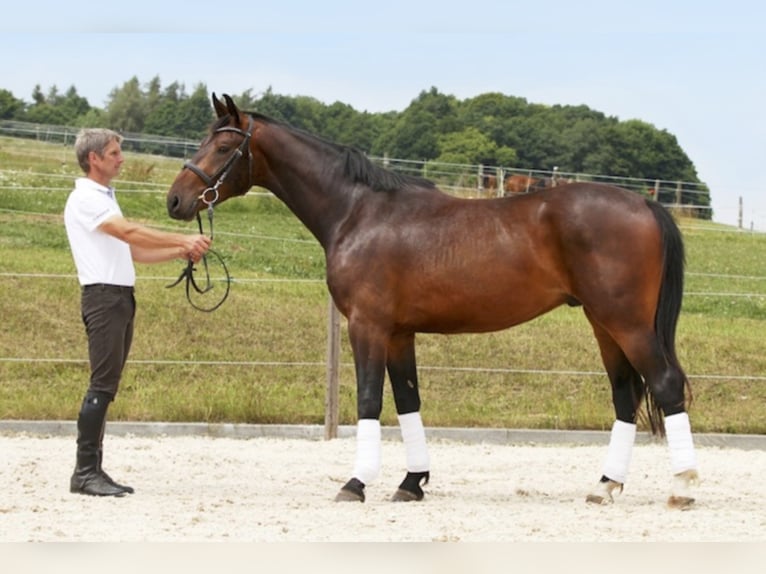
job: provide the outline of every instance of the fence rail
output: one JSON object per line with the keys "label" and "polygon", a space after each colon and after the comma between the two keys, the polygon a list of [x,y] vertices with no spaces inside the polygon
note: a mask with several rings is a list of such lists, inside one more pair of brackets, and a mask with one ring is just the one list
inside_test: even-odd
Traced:
{"label": "fence rail", "polygon": [[[432,180],[446,191],[459,194],[474,194],[478,196],[495,196],[509,193],[503,184],[514,175],[554,185],[562,182],[579,181],[608,183],[620,186],[653,198],[668,206],[685,209],[690,215],[703,219],[711,219],[710,192],[706,184],[695,182],[598,174],[567,172],[554,167],[550,170],[527,169],[516,166],[492,166],[398,159],[385,156],[368,156],[372,162],[397,172],[424,177]],[[124,133],[123,148],[128,151],[188,159],[198,149],[199,141],[137,133]],[[32,139],[45,142],[72,145],[80,128],[2,120],[0,124],[0,135]]]}
{"label": "fence rail", "polygon": [[[508,176],[518,175],[557,183],[561,181],[597,181],[616,184],[653,198],[670,207],[689,210],[702,219],[710,219],[712,214],[709,206],[695,204],[709,198],[707,188],[702,184],[631,178],[603,175],[566,173],[555,169],[550,171],[528,170],[491,166],[448,164],[370,157],[371,161],[399,172],[426,177],[435,181],[446,191],[479,197],[505,194],[502,184]],[[333,304],[329,301],[327,325],[327,360],[323,363],[293,363],[262,361],[182,361],[187,364],[231,366],[324,367],[327,374],[325,433],[327,438],[336,436],[338,424],[338,382],[340,369],[349,369],[351,365],[340,363],[339,342],[340,318]],[[132,151],[165,155],[187,157],[197,149],[197,142],[167,138],[127,134],[124,147]],[[0,122],[0,134],[29,137],[66,146],[73,144],[77,129],[22,125],[18,122]],[[437,370],[575,376],[582,377],[603,376],[603,372],[490,368],[435,365],[423,365],[421,370]],[[11,176],[20,172],[0,169],[0,190],[17,191],[41,190],[43,188],[19,184]],[[164,185],[141,182],[125,182],[121,190],[127,193],[164,193]],[[704,292],[687,291],[687,296],[722,297],[765,297],[766,293]],[[720,379],[766,382],[766,376],[754,375],[737,376],[716,374],[689,375],[701,379]],[[78,362],[86,359],[0,357],[0,362]],[[75,280],[75,274],[0,273],[0,277],[39,277]],[[25,179],[38,175],[69,182],[59,188],[44,188],[51,191],[66,191],[70,189],[72,174],[34,174],[23,172]],[[270,282],[321,282],[320,280],[262,279],[235,279],[240,284]],[[152,361],[130,360],[134,364],[172,364],[176,362],[158,360]],[[142,277],[138,280],[172,280],[176,277]],[[714,274],[722,278],[744,278],[736,275]],[[282,241],[302,241],[294,239],[266,238]],[[766,277],[744,277],[763,281]],[[54,217],[53,215],[40,213],[35,215]]]}

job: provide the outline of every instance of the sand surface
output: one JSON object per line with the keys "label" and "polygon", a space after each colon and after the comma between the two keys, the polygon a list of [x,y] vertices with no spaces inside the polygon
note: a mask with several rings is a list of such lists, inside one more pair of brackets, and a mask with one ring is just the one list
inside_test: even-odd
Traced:
{"label": "sand surface", "polygon": [[404,476],[404,450],[400,441],[384,441],[381,477],[367,487],[366,503],[337,503],[332,499],[350,475],[355,449],[355,439],[315,440],[271,438],[235,439],[230,438],[106,436],[104,468],[117,480],[135,487],[137,493],[121,498],[99,498],[70,494],[67,487],[74,462],[74,437],[7,434],[0,436],[0,540],[7,542],[181,542],[214,541],[247,542],[527,542],[532,541],[583,542],[766,541],[766,451],[699,446],[697,452],[701,482],[695,490],[696,507],[688,511],[669,510],[665,504],[671,485],[668,454],[663,444],[636,445],[625,492],[609,507],[585,504],[584,497],[600,474],[605,446],[518,446],[431,440],[432,471],[424,502],[394,504],[388,500]]}

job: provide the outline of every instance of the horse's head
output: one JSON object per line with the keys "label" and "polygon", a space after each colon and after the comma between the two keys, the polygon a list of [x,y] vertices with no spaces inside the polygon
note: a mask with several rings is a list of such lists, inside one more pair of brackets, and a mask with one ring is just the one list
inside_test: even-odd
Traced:
{"label": "horse's head", "polygon": [[223,103],[212,93],[212,100],[218,119],[211,127],[210,132],[201,143],[199,149],[190,161],[185,163],[183,168],[174,181],[167,194],[167,207],[169,216],[176,219],[190,220],[201,210],[211,205],[216,205],[231,197],[245,194],[251,186],[252,154],[249,146],[252,134],[252,118],[247,114],[243,114],[228,95],[223,94]]}

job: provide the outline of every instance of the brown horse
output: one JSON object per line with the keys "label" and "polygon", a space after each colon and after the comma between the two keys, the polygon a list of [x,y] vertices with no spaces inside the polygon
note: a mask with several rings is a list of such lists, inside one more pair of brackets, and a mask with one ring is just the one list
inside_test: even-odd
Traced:
{"label": "brown horse", "polygon": [[[167,193],[167,209],[172,218],[190,220],[202,209],[246,193],[253,185],[264,187],[285,203],[319,241],[326,255],[327,286],[338,308],[347,319],[357,381],[357,451],[351,479],[342,487],[335,500],[365,500],[365,489],[380,473],[380,423],[384,378],[388,371],[406,452],[407,473],[393,500],[420,500],[431,473],[422,419],[415,354],[415,334],[486,332],[504,329],[530,320],[561,305],[581,306],[592,326],[611,385],[616,416],[601,479],[586,500],[606,504],[626,480],[641,399],[645,398],[652,431],[667,438],[675,484],[669,504],[684,508],[694,501],[686,490],[696,480],[696,462],[686,404],[687,379],[676,357],[674,338],[683,295],[684,250],[681,235],[671,216],[662,206],[623,189],[597,184],[576,183],[512,197],[476,200],[456,198],[440,191],[431,181],[395,173],[374,165],[361,153],[252,112],[241,112],[228,95],[221,101],[213,94],[213,104],[218,118],[191,161],[184,166]],[[477,242],[486,249],[472,249]]]}
{"label": "brown horse", "polygon": [[524,193],[533,190],[548,187],[544,182],[544,181],[539,178],[518,174],[512,174],[505,178],[504,187],[505,194],[512,193]]}

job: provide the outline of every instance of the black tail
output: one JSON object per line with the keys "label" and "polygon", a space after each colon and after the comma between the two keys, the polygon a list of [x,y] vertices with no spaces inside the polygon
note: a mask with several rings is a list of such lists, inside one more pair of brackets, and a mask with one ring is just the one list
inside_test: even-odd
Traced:
{"label": "black tail", "polygon": [[[686,406],[691,404],[692,397],[691,388],[687,377],[678,360],[675,346],[676,330],[682,305],[684,285],[685,252],[681,232],[669,211],[656,201],[647,200],[647,204],[659,225],[664,253],[663,273],[655,319],[655,331],[665,357],[669,364],[681,373],[686,391]],[[647,387],[647,408],[652,432],[661,436],[665,434],[663,413],[655,403]]]}

